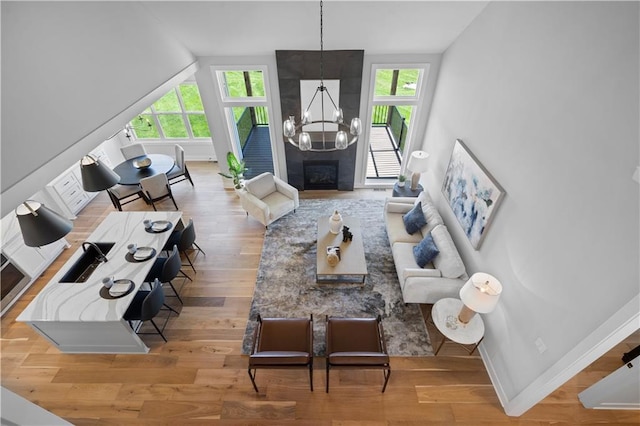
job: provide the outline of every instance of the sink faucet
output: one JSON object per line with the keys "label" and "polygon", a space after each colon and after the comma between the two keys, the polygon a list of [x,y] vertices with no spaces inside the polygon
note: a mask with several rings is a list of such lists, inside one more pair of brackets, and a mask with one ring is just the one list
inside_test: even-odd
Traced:
{"label": "sink faucet", "polygon": [[85,252],[87,251],[87,245],[93,247],[98,253],[97,259],[101,262],[107,262],[108,260],[106,256],[102,251],[95,243],[86,241],[82,243],[82,247]]}

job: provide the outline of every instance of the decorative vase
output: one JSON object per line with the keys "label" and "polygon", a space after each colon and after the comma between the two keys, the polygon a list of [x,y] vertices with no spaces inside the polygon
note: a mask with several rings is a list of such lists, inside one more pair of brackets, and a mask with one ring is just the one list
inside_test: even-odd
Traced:
{"label": "decorative vase", "polygon": [[337,234],[341,231],[343,224],[342,216],[340,214],[337,210],[335,210],[329,221],[329,229],[332,234]]}

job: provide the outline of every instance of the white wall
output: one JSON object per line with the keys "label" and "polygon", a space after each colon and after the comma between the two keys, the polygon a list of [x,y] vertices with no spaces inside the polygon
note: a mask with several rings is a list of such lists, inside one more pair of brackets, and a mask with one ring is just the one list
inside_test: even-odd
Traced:
{"label": "white wall", "polygon": [[[582,355],[571,349],[592,347],[630,320],[637,329],[637,308],[626,304],[639,298],[639,186],[631,177],[639,162],[639,11],[637,2],[494,2],[489,5],[444,54],[423,149],[432,154],[431,169],[423,181],[436,201],[470,272],[481,271],[491,273],[505,286],[498,308],[484,317],[487,330],[481,351],[508,415],[520,415],[532,399],[545,397],[538,392],[558,377],[554,371],[567,371]],[[478,252],[473,250],[440,192],[443,178],[455,138],[460,138],[506,190],[506,195]],[[534,342],[541,338],[547,350],[540,354]]]}
{"label": "white wall", "polygon": [[149,104],[140,105],[141,100],[195,62],[195,57],[166,31],[157,20],[147,15],[138,2],[2,2],[2,214],[13,208],[27,196],[33,193],[112,134]]}

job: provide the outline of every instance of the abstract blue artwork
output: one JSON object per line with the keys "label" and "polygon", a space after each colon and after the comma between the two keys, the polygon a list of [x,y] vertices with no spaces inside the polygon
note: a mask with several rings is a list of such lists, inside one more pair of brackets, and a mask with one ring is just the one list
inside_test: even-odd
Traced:
{"label": "abstract blue artwork", "polygon": [[478,250],[493,216],[504,195],[504,190],[492,177],[477,160],[466,147],[462,141],[458,139],[455,143],[444,179],[442,191],[448,203],[474,249]]}

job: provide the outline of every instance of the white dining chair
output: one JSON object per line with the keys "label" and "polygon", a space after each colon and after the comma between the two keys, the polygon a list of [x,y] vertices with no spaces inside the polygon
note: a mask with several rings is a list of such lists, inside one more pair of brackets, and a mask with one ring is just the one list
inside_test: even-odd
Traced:
{"label": "white dining chair", "polygon": [[139,143],[135,143],[133,144],[124,146],[120,148],[121,152],[126,160],[145,155],[147,155],[146,149],[143,144]]}
{"label": "white dining chair", "polygon": [[117,184],[112,187],[107,189],[107,192],[115,208],[122,212],[122,206],[143,197],[143,194],[139,185],[123,185]]}
{"label": "white dining chair", "polygon": [[144,178],[140,180],[140,186],[145,196],[152,206],[154,210],[157,210],[155,203],[166,198],[170,198],[178,211],[178,207],[174,198],[168,182],[167,176],[161,173],[150,177]]}
{"label": "white dining chair", "polygon": [[180,145],[176,144],[175,147],[175,161],[176,163],[171,171],[167,175],[170,185],[186,180],[190,180],[189,181],[193,187],[194,184],[187,168],[184,158],[184,149]]}

